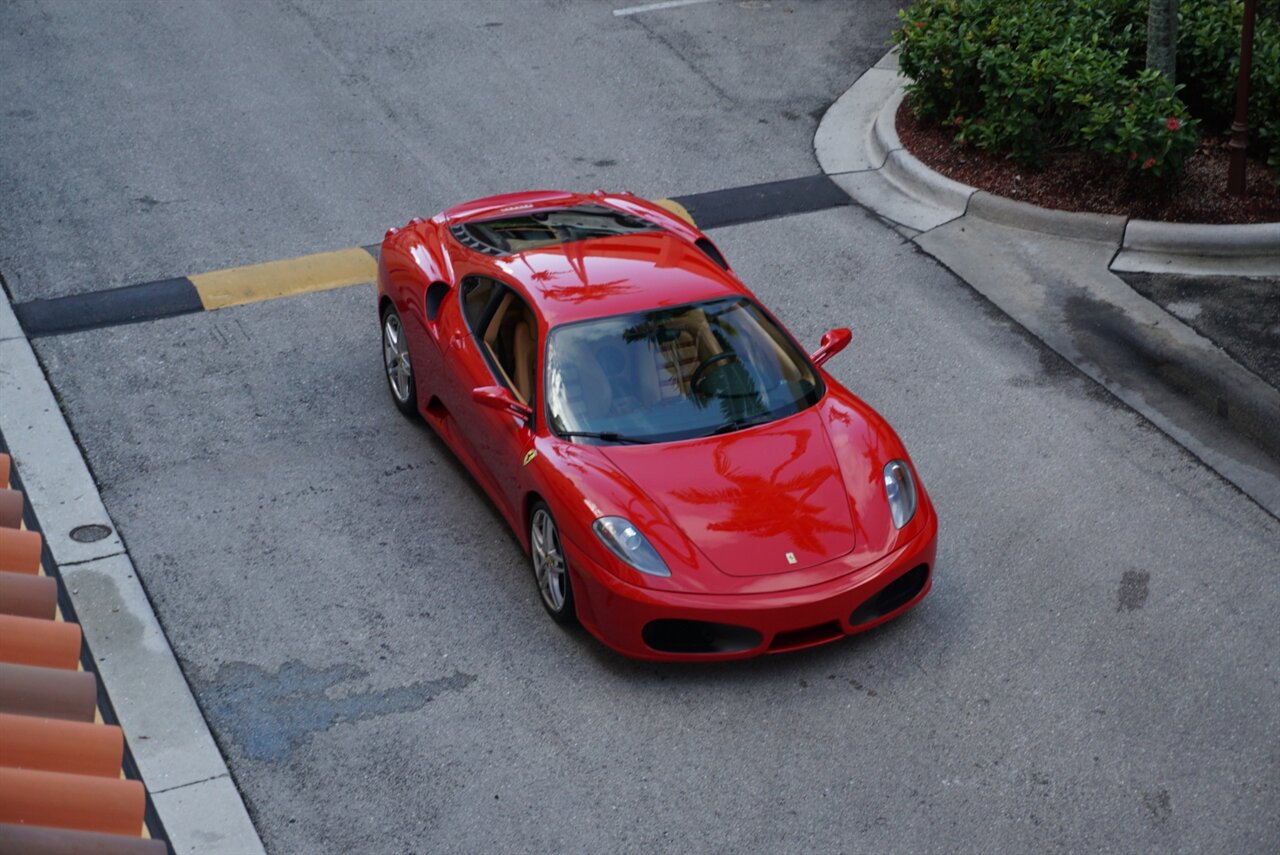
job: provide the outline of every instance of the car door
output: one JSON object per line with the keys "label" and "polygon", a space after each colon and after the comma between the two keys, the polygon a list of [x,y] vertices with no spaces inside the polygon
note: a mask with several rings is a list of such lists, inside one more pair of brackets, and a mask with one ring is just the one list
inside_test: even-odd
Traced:
{"label": "car door", "polygon": [[[522,527],[521,506],[527,488],[524,469],[527,456],[532,449],[537,409],[537,380],[541,358],[536,314],[526,300],[509,286],[485,276],[464,277],[461,290],[463,314],[468,324],[455,374],[458,387],[456,394],[456,420],[475,453],[475,461],[494,500],[516,528]],[[515,415],[479,405],[470,397],[473,388],[496,385],[505,387],[515,399],[535,409],[534,419],[527,423]]]}

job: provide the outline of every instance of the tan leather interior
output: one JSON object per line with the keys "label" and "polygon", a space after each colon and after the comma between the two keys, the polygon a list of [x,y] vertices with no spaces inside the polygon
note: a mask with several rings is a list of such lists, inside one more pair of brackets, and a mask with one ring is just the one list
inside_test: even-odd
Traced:
{"label": "tan leather interior", "polygon": [[655,354],[658,361],[656,368],[658,380],[658,399],[687,396],[690,391],[689,385],[698,366],[706,359],[722,351],[709,326],[704,311],[694,310],[665,324],[668,330],[679,330],[673,341],[658,344]]}
{"label": "tan leather interior", "polygon": [[512,354],[514,363],[513,379],[517,395],[526,403],[533,399],[535,392],[534,367],[536,359],[536,337],[531,319],[525,314],[514,325]]}
{"label": "tan leather interior", "polygon": [[485,345],[497,366],[504,382],[521,402],[528,403],[533,399],[536,389],[535,371],[537,358],[535,321],[528,306],[512,293],[507,293],[502,299],[485,331],[483,338]]}

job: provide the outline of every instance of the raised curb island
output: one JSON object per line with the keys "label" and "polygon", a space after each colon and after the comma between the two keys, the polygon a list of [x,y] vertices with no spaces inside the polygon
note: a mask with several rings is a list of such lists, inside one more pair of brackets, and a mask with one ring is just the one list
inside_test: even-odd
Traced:
{"label": "raised curb island", "polygon": [[[908,196],[938,208],[1036,232],[1086,240],[1115,240],[1122,272],[1188,273],[1280,277],[1280,223],[1226,225],[1178,223],[1134,219],[1124,216],[1048,209],[989,193],[938,174],[903,148],[894,123],[905,92],[906,79],[898,70],[896,51],[891,51],[831,106],[815,136],[815,153],[825,172],[839,182],[839,176],[879,169]],[[915,221],[928,224],[937,218],[938,212],[918,212]],[[849,146],[850,139],[864,139],[865,146]],[[1121,260],[1126,253],[1138,254],[1132,259]]]}

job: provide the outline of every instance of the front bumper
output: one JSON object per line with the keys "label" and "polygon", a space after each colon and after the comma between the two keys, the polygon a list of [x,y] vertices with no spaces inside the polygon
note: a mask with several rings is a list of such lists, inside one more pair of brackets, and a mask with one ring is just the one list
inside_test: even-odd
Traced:
{"label": "front bumper", "polygon": [[[601,643],[630,658],[668,661],[703,661],[737,659],[815,646],[870,629],[901,614],[921,600],[931,588],[937,543],[937,518],[930,512],[926,526],[910,542],[875,562],[822,584],[770,594],[715,595],[678,593],[639,588],[623,582],[569,542],[564,542],[580,621]],[[680,630],[701,625],[712,627],[694,630],[694,638],[683,637]],[[710,640],[703,650],[697,643],[699,636]]]}

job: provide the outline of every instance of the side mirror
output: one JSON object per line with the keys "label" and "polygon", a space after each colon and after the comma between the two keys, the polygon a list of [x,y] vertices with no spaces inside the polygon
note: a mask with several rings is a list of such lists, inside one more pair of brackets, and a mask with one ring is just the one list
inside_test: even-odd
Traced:
{"label": "side mirror", "polygon": [[821,338],[819,348],[809,355],[815,366],[820,366],[833,356],[847,347],[852,340],[852,332],[847,328],[838,328],[827,331]]}
{"label": "side mirror", "polygon": [[474,387],[471,394],[474,401],[479,405],[517,416],[526,424],[532,419],[533,411],[531,407],[516,400],[506,388],[499,386]]}

